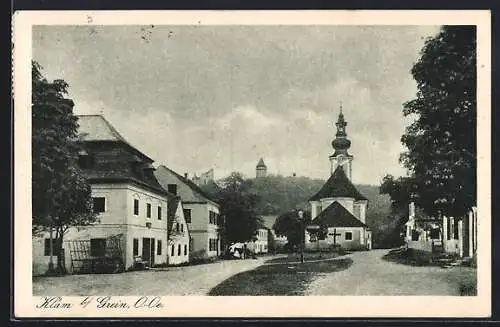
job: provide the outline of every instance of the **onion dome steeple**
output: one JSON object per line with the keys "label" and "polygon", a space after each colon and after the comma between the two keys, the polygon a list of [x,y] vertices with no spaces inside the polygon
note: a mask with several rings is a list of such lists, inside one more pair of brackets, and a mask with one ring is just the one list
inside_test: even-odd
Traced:
{"label": "onion dome steeple", "polygon": [[347,137],[346,129],[347,123],[344,118],[342,111],[342,105],[340,105],[340,112],[336,124],[337,128],[336,137],[332,142],[332,146],[334,150],[333,156],[340,154],[348,154],[347,151],[350,148],[351,142]]}

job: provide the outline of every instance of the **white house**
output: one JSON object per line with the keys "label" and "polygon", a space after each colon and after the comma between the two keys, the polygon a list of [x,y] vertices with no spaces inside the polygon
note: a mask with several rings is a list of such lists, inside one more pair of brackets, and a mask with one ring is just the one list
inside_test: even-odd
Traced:
{"label": "white house", "polygon": [[169,265],[176,265],[189,262],[189,257],[190,249],[189,251],[190,235],[188,225],[185,220],[182,203],[179,197],[173,197],[168,203],[168,246],[167,253]]}
{"label": "white house", "polygon": [[[87,272],[95,272],[100,264],[109,259],[126,269],[132,268],[138,259],[152,266],[166,263],[167,229],[167,213],[169,195],[156,180],[153,173],[153,160],[128,143],[111,125],[103,116],[99,115],[78,116],[79,130],[85,151],[80,153],[79,164],[91,184],[94,211],[98,212],[98,221],[89,226],[71,228],[64,236],[63,253],[66,268],[70,273]],[[46,233],[40,237],[33,237],[33,275],[45,274],[48,268],[51,248],[49,234]],[[52,256],[59,254],[57,248],[52,246]]]}
{"label": "white house", "polygon": [[189,229],[191,246],[190,258],[194,258],[215,257],[221,255],[221,239],[220,226],[222,222],[220,219],[219,205],[214,201],[194,183],[187,178],[162,165],[155,170],[155,175],[161,186],[170,193],[177,195],[181,198],[184,211],[184,217]]}
{"label": "white house", "polygon": [[248,249],[253,252],[257,254],[263,254],[268,253],[268,234],[269,232],[267,228],[264,227],[260,228],[256,231],[255,239],[247,243]]}
{"label": "white house", "polygon": [[477,229],[478,225],[477,218],[477,207],[472,207],[467,214],[462,217],[450,217],[446,216],[436,217],[429,217],[425,219],[416,215],[415,205],[412,201],[409,205],[409,215],[408,220],[405,224],[405,229],[404,233],[406,245],[410,248],[430,252],[444,252],[450,254],[454,254],[460,257],[471,258],[475,255],[477,247]]}

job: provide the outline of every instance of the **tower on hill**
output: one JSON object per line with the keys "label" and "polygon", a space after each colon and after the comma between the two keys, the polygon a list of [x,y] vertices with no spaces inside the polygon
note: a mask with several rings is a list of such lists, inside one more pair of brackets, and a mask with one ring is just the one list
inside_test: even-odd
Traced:
{"label": "tower on hill", "polygon": [[264,162],[262,157],[261,157],[256,167],[256,178],[266,177],[267,175],[267,167]]}
{"label": "tower on hill", "polygon": [[351,141],[347,137],[346,129],[347,123],[344,118],[342,111],[342,104],[340,107],[340,112],[336,124],[337,128],[336,137],[332,142],[332,146],[334,150],[333,154],[329,156],[331,164],[331,174],[333,174],[337,167],[341,167],[344,171],[347,177],[351,180],[352,164],[353,156],[348,153],[348,149],[349,149],[351,145]]}

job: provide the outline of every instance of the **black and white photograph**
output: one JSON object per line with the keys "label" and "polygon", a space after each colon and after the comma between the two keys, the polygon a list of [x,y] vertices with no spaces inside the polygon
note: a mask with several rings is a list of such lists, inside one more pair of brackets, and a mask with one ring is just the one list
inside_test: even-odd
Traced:
{"label": "black and white photograph", "polygon": [[[15,84],[17,133],[22,133],[15,146],[21,166],[16,165],[16,227],[16,275],[27,279],[22,292],[32,300],[18,300],[36,315],[53,316],[93,310],[127,315],[127,310],[144,310],[157,316],[208,314],[204,303],[212,301],[214,315],[246,299],[248,315],[296,315],[341,316],[350,312],[338,302],[366,301],[358,310],[360,316],[395,314],[398,305],[388,308],[383,299],[409,304],[401,311],[418,316],[419,305],[426,315],[483,316],[489,313],[490,226],[489,81],[489,13],[411,13],[406,19],[385,13],[368,12],[358,15],[339,12],[308,14],[272,15],[202,12],[153,16],[128,14],[63,13],[39,14],[40,20],[17,17],[27,28],[27,40],[24,54],[16,56]],[[307,309],[306,301],[321,302],[315,296],[332,297],[329,307]],[[304,308],[275,307],[278,298]],[[193,306],[179,311],[179,300],[185,305],[192,299]],[[444,307],[424,309],[430,302]]]}

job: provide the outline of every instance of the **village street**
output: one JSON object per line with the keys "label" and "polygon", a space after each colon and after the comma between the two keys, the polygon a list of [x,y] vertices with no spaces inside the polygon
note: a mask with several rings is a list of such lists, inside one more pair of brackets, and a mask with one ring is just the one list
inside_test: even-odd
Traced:
{"label": "village street", "polygon": [[213,263],[178,267],[171,267],[146,271],[137,271],[118,274],[103,274],[69,275],[62,277],[33,277],[33,295],[53,296],[58,295],[69,295],[73,296],[82,295],[99,295],[106,294],[120,296],[137,295],[205,295],[215,286],[230,277],[243,271],[254,269],[275,256],[267,256],[256,259],[242,260],[224,260]]}
{"label": "village street", "polygon": [[[265,261],[280,256],[265,256],[257,259],[243,260],[220,261],[215,263],[181,267],[170,267],[166,269],[157,269],[149,271],[140,271],[117,274],[91,275],[70,275],[62,277],[41,277],[33,279],[33,295],[97,295],[101,294],[122,295],[148,294],[161,295],[207,295],[210,290],[228,278],[242,272],[251,270],[260,266],[265,265]],[[475,269],[464,267],[455,267],[448,269],[437,267],[414,267],[387,261],[382,258],[389,250],[374,250],[370,251],[356,252],[340,258],[350,257],[353,261],[352,265],[345,270],[317,275],[304,291],[303,295],[460,295],[460,285],[464,283],[472,283],[475,279]],[[274,275],[269,275],[270,283]]]}
{"label": "village street", "polygon": [[347,270],[321,275],[310,284],[304,295],[365,295],[380,296],[403,295],[449,295],[453,296],[460,295],[460,284],[475,282],[476,269],[466,267],[455,267],[448,269],[437,267],[419,267],[400,264],[384,260],[383,257],[389,250],[371,250],[373,251],[355,252],[349,255],[353,261],[352,266]]}

